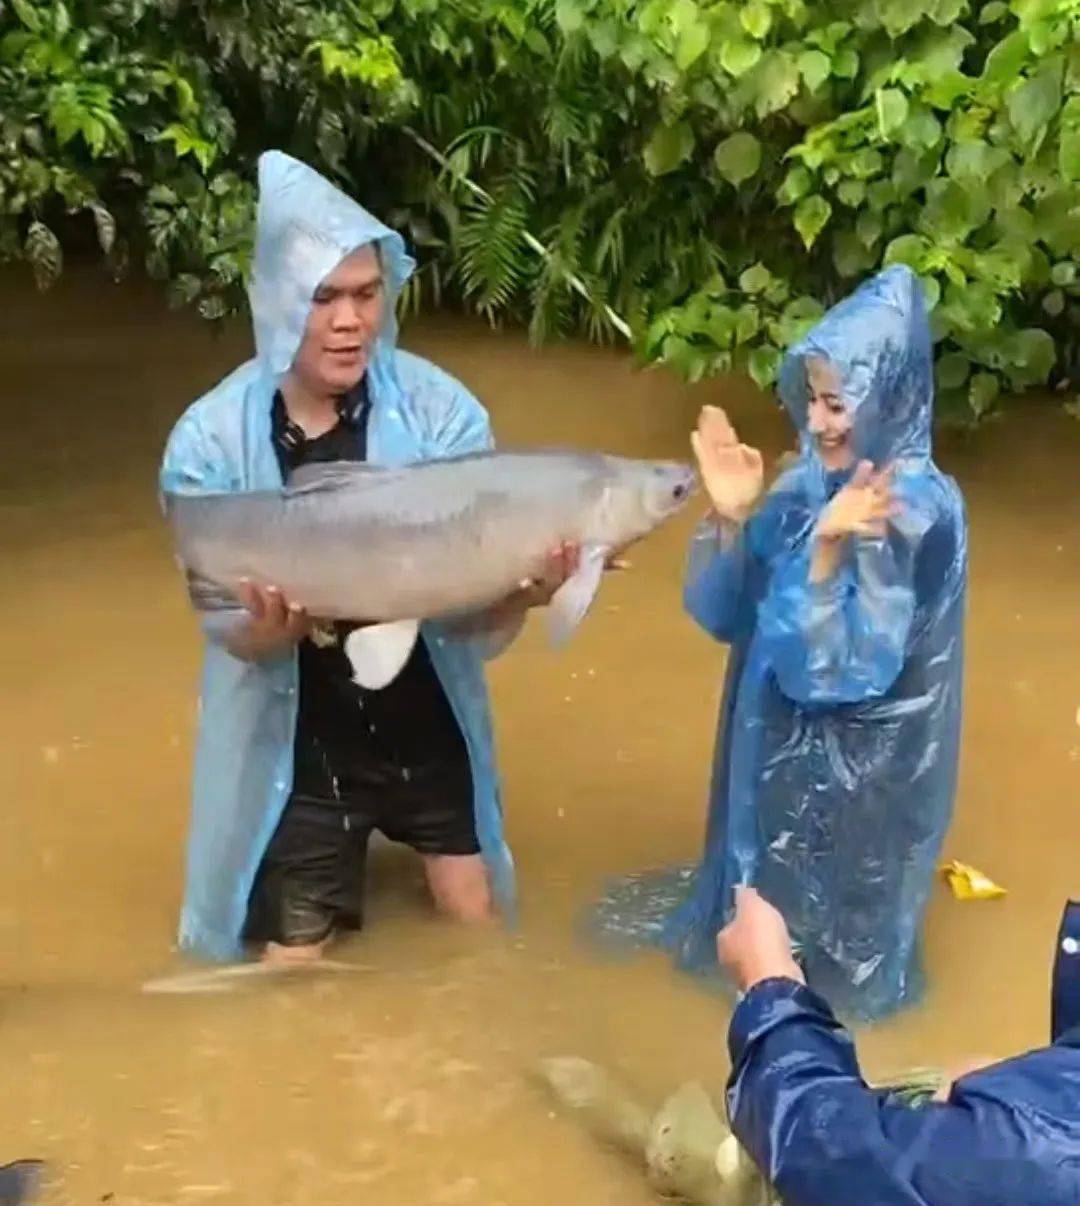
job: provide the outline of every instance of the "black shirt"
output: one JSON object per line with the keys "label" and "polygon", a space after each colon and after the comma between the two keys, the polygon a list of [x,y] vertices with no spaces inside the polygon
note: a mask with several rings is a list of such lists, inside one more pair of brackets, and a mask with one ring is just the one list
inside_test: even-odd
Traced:
{"label": "black shirt", "polygon": [[[348,797],[350,786],[368,786],[385,781],[387,774],[408,776],[411,767],[428,767],[450,760],[467,759],[465,743],[450,704],[435,671],[424,640],[420,638],[402,672],[382,690],[372,691],[356,686],[343,643],[357,625],[342,621],[320,624],[299,646],[300,689],[294,753],[294,795],[333,801]],[[339,420],[331,430],[311,440],[288,417],[280,391],[274,395],[272,416],[272,439],[284,482],[296,468],[305,463],[366,459],[367,429],[371,406],[364,381],[339,403]]]}

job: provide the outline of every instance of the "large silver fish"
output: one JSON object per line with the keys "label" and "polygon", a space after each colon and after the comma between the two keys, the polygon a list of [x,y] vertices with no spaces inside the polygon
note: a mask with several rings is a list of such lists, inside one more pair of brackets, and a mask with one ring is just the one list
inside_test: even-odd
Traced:
{"label": "large silver fish", "polygon": [[393,679],[409,657],[421,619],[459,620],[482,611],[540,573],[551,550],[566,541],[581,546],[578,571],[557,591],[548,610],[552,639],[562,644],[583,618],[598,588],[607,561],[681,509],[694,489],[691,467],[677,462],[634,460],[602,454],[539,451],[486,453],[392,468],[349,462],[301,466],[283,491],[220,494],[166,494],[165,505],[196,608],[206,611],[236,608],[241,580],[275,586],[314,617],[369,622],[349,637],[346,647],[358,684],[377,689]]}

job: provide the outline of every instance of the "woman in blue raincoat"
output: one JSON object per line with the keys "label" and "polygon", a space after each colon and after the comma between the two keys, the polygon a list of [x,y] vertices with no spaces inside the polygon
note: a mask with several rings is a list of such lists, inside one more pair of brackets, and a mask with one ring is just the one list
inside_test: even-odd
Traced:
{"label": "woman in blue raincoat", "polygon": [[663,936],[685,968],[716,969],[714,938],[732,909],[735,886],[752,884],[788,918],[810,984],[851,1017],[875,1020],[915,1000],[920,993],[919,930],[954,801],[960,724],[966,537],[962,499],[954,482],[939,471],[931,457],[932,346],[921,288],[909,269],[894,266],[875,277],[828,313],[784,359],[779,393],[800,434],[800,454],[760,503],[762,457],[740,443],[722,411],[705,411],[693,442],[715,512],[694,537],[685,589],[686,608],[707,633],[730,646],[704,855],[685,902],[666,920]]}
{"label": "woman in blue raincoat", "polygon": [[[458,912],[484,913],[488,891],[505,911],[513,905],[513,865],[504,837],[483,660],[495,647],[482,622],[471,635],[426,623],[393,712],[398,733],[380,734],[359,720],[389,705],[357,693],[332,632],[317,641],[308,620],[262,584],[251,588],[247,612],[217,613],[204,623],[207,639],[201,689],[186,881],[180,924],[180,946],[218,960],[237,957],[247,936],[316,953],[339,920],[358,926],[366,833],[379,827],[423,853],[430,885],[462,898],[461,868],[486,867],[485,881]],[[278,489],[301,451],[311,460],[353,458],[394,465],[488,449],[493,442],[486,411],[462,385],[430,363],[396,348],[395,303],[413,267],[400,238],[312,170],[278,151],[260,157],[256,248],[250,294],[257,353],[184,413],[169,438],[159,479],[163,491],[220,492]],[[425,757],[423,748],[398,759],[396,747],[429,741],[440,745],[440,761],[420,767],[430,784],[422,789],[413,759]],[[502,615],[511,631],[528,603],[544,601],[522,593]],[[348,751],[378,740],[380,753],[357,769]],[[317,781],[324,767],[329,786],[301,799],[300,780]],[[340,783],[350,774],[357,782],[335,810]],[[423,795],[415,824],[402,816]],[[324,415],[315,404],[333,403]]]}

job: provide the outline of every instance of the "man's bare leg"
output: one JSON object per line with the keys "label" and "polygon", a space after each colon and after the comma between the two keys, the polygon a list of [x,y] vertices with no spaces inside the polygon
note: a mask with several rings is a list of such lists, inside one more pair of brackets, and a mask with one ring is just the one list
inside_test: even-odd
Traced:
{"label": "man's bare leg", "polygon": [[479,855],[423,855],[426,879],[437,910],[441,913],[457,920],[468,922],[482,922],[491,920],[494,914],[490,886],[483,858]]}
{"label": "man's bare leg", "polygon": [[330,940],[330,935],[318,943],[299,945],[284,945],[271,941],[266,943],[261,958],[262,962],[276,966],[294,966],[311,965],[321,959]]}

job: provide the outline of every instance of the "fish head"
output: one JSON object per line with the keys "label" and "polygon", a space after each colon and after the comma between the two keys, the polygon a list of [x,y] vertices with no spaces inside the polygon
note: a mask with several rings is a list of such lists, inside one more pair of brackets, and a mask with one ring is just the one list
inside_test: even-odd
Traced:
{"label": "fish head", "polygon": [[692,466],[683,462],[634,460],[612,458],[612,472],[604,491],[602,524],[605,529],[606,542],[616,547],[623,547],[646,535],[684,507],[694,492],[696,480]]}

